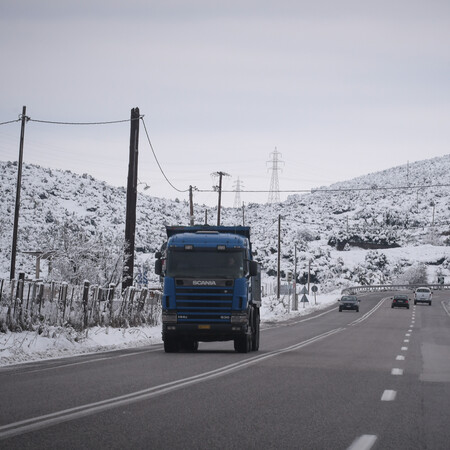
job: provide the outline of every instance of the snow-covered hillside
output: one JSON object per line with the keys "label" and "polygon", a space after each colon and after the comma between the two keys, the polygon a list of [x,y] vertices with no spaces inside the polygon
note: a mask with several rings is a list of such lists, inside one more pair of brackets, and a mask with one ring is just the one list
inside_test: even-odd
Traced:
{"label": "snow-covered hillside", "polygon": [[[276,275],[277,261],[278,217],[281,216],[281,275],[294,270],[294,255],[297,248],[298,281],[303,282],[310,265],[314,282],[319,282],[325,291],[354,284],[388,282],[408,276],[408,272],[420,263],[426,266],[429,282],[435,282],[437,273],[447,275],[450,262],[450,208],[448,201],[450,190],[450,155],[394,168],[316,190],[309,194],[290,196],[285,202],[274,205],[247,204],[244,212],[245,224],[252,227],[254,249],[262,265],[266,284],[271,285],[270,276]],[[122,188],[114,188],[85,174],[81,175],[24,164],[23,168],[17,263],[16,268],[34,277],[35,261],[26,251],[60,251],[62,246],[69,246],[71,237],[73,246],[102,246],[104,252],[118,245],[124,234],[126,190]],[[154,253],[164,243],[164,225],[188,225],[189,206],[187,200],[173,201],[139,194],[137,205],[136,250],[137,271],[147,271],[150,280],[156,281],[153,271]],[[0,162],[0,277],[9,277],[9,270],[17,173],[17,163]],[[225,208],[221,215],[223,225],[242,225],[242,209]],[[206,206],[195,205],[195,223],[204,223]],[[209,207],[208,222],[215,224],[217,211]],[[42,276],[48,276],[48,269],[44,263]],[[111,253],[111,259],[118,257],[118,251]]]}

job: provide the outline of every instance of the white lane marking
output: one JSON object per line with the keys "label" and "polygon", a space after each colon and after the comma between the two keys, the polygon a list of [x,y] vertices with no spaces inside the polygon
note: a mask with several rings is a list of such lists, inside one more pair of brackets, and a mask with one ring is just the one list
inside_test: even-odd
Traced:
{"label": "white lane marking", "polygon": [[272,325],[272,324],[267,322],[263,323],[264,327],[265,328],[261,328],[261,332],[270,330],[278,328],[290,326],[294,325],[311,320],[315,319],[331,312],[335,312],[338,308],[334,308],[329,310],[328,310],[319,314],[299,320],[291,322],[284,323]]}
{"label": "white lane marking", "polygon": [[410,337],[411,335],[411,333],[406,333],[405,335],[406,337]]}
{"label": "white lane marking", "polygon": [[353,326],[364,321],[365,320],[371,315],[379,308],[380,308],[383,303],[387,300],[387,296],[386,298],[381,299],[371,310],[366,313],[361,317],[357,319],[349,324],[351,326]]}
{"label": "white lane marking", "polygon": [[408,349],[408,347],[401,347],[402,352],[403,351],[407,351]]}
{"label": "white lane marking", "polygon": [[412,319],[411,324],[415,324],[415,320],[413,320]]}
{"label": "white lane marking", "polygon": [[401,355],[398,355],[396,358],[396,360],[405,360],[405,356]]}
{"label": "white lane marking", "polygon": [[397,392],[393,390],[385,390],[382,395],[381,400],[382,401],[391,401],[395,400]]}
{"label": "white lane marking", "polygon": [[393,368],[391,372],[392,375],[400,376],[403,375],[403,369],[397,368]]}
{"label": "white lane marking", "polygon": [[171,392],[178,389],[222,376],[276,356],[299,349],[328,337],[346,329],[344,328],[338,328],[321,334],[288,347],[251,357],[213,370],[134,392],[100,401],[71,408],[39,416],[0,426],[0,439],[4,439],[23,434],[65,422],[77,419],[99,413],[103,411],[145,400]]}
{"label": "white lane marking", "polygon": [[404,339],[403,343],[404,341],[404,343],[408,343],[411,341],[408,339]]}
{"label": "white lane marking", "polygon": [[441,301],[441,304],[443,308],[447,314],[448,315],[450,316],[450,312],[446,305],[445,305],[444,301]]}
{"label": "white lane marking", "polygon": [[357,438],[356,438],[348,449],[349,450],[367,450],[371,449],[374,444],[378,436],[374,435],[363,435]]}
{"label": "white lane marking", "polygon": [[410,334],[413,330],[412,329],[408,329],[408,331]]}

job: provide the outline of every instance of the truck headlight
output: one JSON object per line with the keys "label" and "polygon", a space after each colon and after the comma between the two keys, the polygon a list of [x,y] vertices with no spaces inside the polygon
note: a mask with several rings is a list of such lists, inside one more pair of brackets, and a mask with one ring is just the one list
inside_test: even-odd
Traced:
{"label": "truck headlight", "polygon": [[231,315],[231,323],[247,323],[248,320],[247,313],[235,313]]}
{"label": "truck headlight", "polygon": [[162,322],[165,323],[177,323],[177,317],[176,313],[162,313]]}

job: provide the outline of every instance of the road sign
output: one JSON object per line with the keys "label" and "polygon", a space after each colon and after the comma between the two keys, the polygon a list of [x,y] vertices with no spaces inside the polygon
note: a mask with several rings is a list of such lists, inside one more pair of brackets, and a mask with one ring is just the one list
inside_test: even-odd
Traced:
{"label": "road sign", "polygon": [[304,294],[303,295],[307,293],[307,290],[305,286],[304,285],[300,292],[300,294]]}
{"label": "road sign", "polygon": [[311,288],[312,292],[316,293],[318,291],[318,287],[315,285],[314,284]]}
{"label": "road sign", "polygon": [[306,295],[304,294],[301,299],[301,303],[309,303],[309,301]]}

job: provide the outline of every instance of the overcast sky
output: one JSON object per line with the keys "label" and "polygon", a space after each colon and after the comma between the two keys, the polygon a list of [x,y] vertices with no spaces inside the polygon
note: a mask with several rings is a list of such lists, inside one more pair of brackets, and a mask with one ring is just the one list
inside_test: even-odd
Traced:
{"label": "overcast sky", "polygon": [[[191,185],[207,190],[217,183],[210,174],[221,170],[231,175],[224,180],[224,189],[232,190],[239,176],[244,190],[269,190],[271,181],[270,160],[275,147],[282,154],[278,174],[280,191],[310,189],[410,162],[447,154],[450,150],[450,1],[441,0],[339,0],[247,0],[219,2],[208,0],[95,0],[71,2],[60,0],[2,0],[0,4],[1,93],[0,102],[0,122],[17,119],[25,104],[30,119],[69,122],[96,122],[129,119],[132,107],[139,107],[161,166],[174,186],[183,191]],[[95,126],[53,125],[30,121],[26,124],[24,162],[90,174],[113,185],[127,186],[130,123]],[[188,199],[187,194],[175,191],[159,172],[141,123],[139,154],[139,179],[151,186],[145,193],[159,197]],[[20,122],[0,126],[0,160],[18,160]],[[267,202],[268,193],[241,193],[241,202]],[[216,204],[217,193],[195,194],[195,202]],[[224,192],[223,205],[233,206],[235,194]]]}

